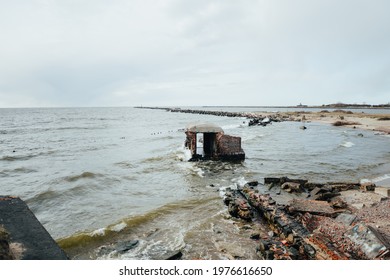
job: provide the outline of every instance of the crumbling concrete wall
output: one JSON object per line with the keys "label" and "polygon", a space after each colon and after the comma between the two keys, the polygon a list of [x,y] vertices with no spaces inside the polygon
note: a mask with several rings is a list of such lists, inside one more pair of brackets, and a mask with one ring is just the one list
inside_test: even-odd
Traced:
{"label": "crumbling concrete wall", "polygon": [[[241,138],[224,134],[225,133],[221,132],[216,134],[216,152],[210,155],[212,159],[217,160],[223,160],[240,161],[245,159],[245,154],[241,146]],[[195,156],[196,154],[196,149],[197,133],[188,131],[185,131],[186,135],[185,146],[190,149],[193,156],[193,159],[198,160],[199,158]]]}
{"label": "crumbling concrete wall", "polygon": [[241,147],[241,138],[224,134],[219,133],[218,135],[217,133],[217,149],[219,158],[224,159],[235,158],[233,159],[240,160],[244,160],[245,158],[245,154],[242,148]]}
{"label": "crumbling concrete wall", "polygon": [[185,132],[186,136],[185,147],[189,148],[191,150],[192,154],[194,154],[196,150],[196,133],[194,132],[187,131]]}

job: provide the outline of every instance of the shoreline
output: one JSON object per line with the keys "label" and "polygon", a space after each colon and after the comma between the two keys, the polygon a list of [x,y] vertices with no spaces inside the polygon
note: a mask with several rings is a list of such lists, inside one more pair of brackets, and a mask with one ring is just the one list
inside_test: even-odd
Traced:
{"label": "shoreline", "polygon": [[[342,126],[359,129],[375,131],[379,133],[390,134],[390,110],[388,114],[379,113],[375,114],[369,113],[362,113],[353,112],[335,107],[336,108],[331,108],[325,107],[324,110],[318,112],[310,111],[299,111],[299,109],[306,109],[311,107],[274,107],[277,108],[296,108],[298,111],[282,112],[277,112],[273,113],[264,111],[265,112],[250,112],[252,111],[242,112],[213,111],[198,109],[187,109],[167,107],[134,107],[138,109],[145,109],[164,110],[168,112],[208,115],[231,117],[241,117],[254,120],[263,124],[265,123],[261,121],[267,118],[271,120],[266,123],[274,122],[289,121],[308,123],[306,122],[315,122],[334,125],[338,121],[338,126]],[[323,108],[324,107],[313,107],[313,108]],[[262,109],[267,107],[258,107]],[[371,109],[378,109],[376,108],[370,108]]]}
{"label": "shoreline", "polygon": [[353,113],[349,111],[339,110],[331,111],[311,112],[287,112],[283,114],[289,115],[292,121],[310,122],[314,122],[328,124],[334,124],[338,121],[341,126],[358,129],[374,131],[385,134],[390,134],[390,114],[375,114],[357,113]]}

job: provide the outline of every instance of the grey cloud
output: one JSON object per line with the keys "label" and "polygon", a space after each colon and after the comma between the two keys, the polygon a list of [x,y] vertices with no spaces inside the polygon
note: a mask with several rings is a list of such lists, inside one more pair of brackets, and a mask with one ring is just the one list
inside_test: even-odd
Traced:
{"label": "grey cloud", "polygon": [[101,1],[47,1],[43,0],[23,1],[0,1],[0,38],[3,43],[0,47],[0,106],[72,106],[155,105],[248,105],[288,105],[301,103],[318,104],[340,101],[350,102],[387,103],[390,89],[389,76],[390,20],[386,14],[390,7],[390,2],[377,0],[373,1],[320,1],[254,0],[242,2],[221,0],[211,1],[181,1],[177,0],[155,1]]}

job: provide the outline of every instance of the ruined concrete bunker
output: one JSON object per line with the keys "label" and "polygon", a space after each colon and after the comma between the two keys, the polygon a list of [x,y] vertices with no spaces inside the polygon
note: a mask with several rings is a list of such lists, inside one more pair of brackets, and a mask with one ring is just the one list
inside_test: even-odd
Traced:
{"label": "ruined concrete bunker", "polygon": [[245,158],[245,154],[241,146],[241,137],[226,135],[221,127],[211,123],[194,123],[187,125],[185,132],[186,136],[185,147],[191,151],[191,161],[198,160],[212,160],[235,161],[243,161]]}

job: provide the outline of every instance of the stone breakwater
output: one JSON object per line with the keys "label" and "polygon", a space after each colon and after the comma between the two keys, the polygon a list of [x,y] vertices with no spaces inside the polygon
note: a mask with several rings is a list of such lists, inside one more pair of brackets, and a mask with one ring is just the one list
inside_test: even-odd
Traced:
{"label": "stone breakwater", "polygon": [[[273,122],[290,121],[307,123],[305,122],[316,122],[330,124],[337,126],[346,126],[352,128],[359,128],[359,129],[376,131],[382,134],[390,134],[390,114],[378,114],[356,113],[339,109],[331,111],[325,110],[317,112],[303,111],[299,111],[300,107],[296,107],[297,111],[281,112],[271,114],[256,112],[237,112],[215,111],[208,110],[186,109],[162,107],[135,107],[142,109],[154,109],[165,110],[169,112],[174,112],[196,114],[221,116],[232,117],[240,117],[250,119],[248,123],[249,126],[265,126]],[[307,127],[303,125],[300,129],[306,129]]]}
{"label": "stone breakwater", "polygon": [[165,110],[169,112],[182,113],[193,114],[206,115],[210,115],[226,117],[238,117],[250,119],[249,126],[258,125],[264,126],[273,122],[290,121],[295,121],[295,119],[290,116],[286,114],[274,113],[276,114],[265,115],[257,113],[249,112],[238,112],[216,111],[207,110],[187,109],[176,108],[156,107],[135,107],[141,109],[150,109]]}

